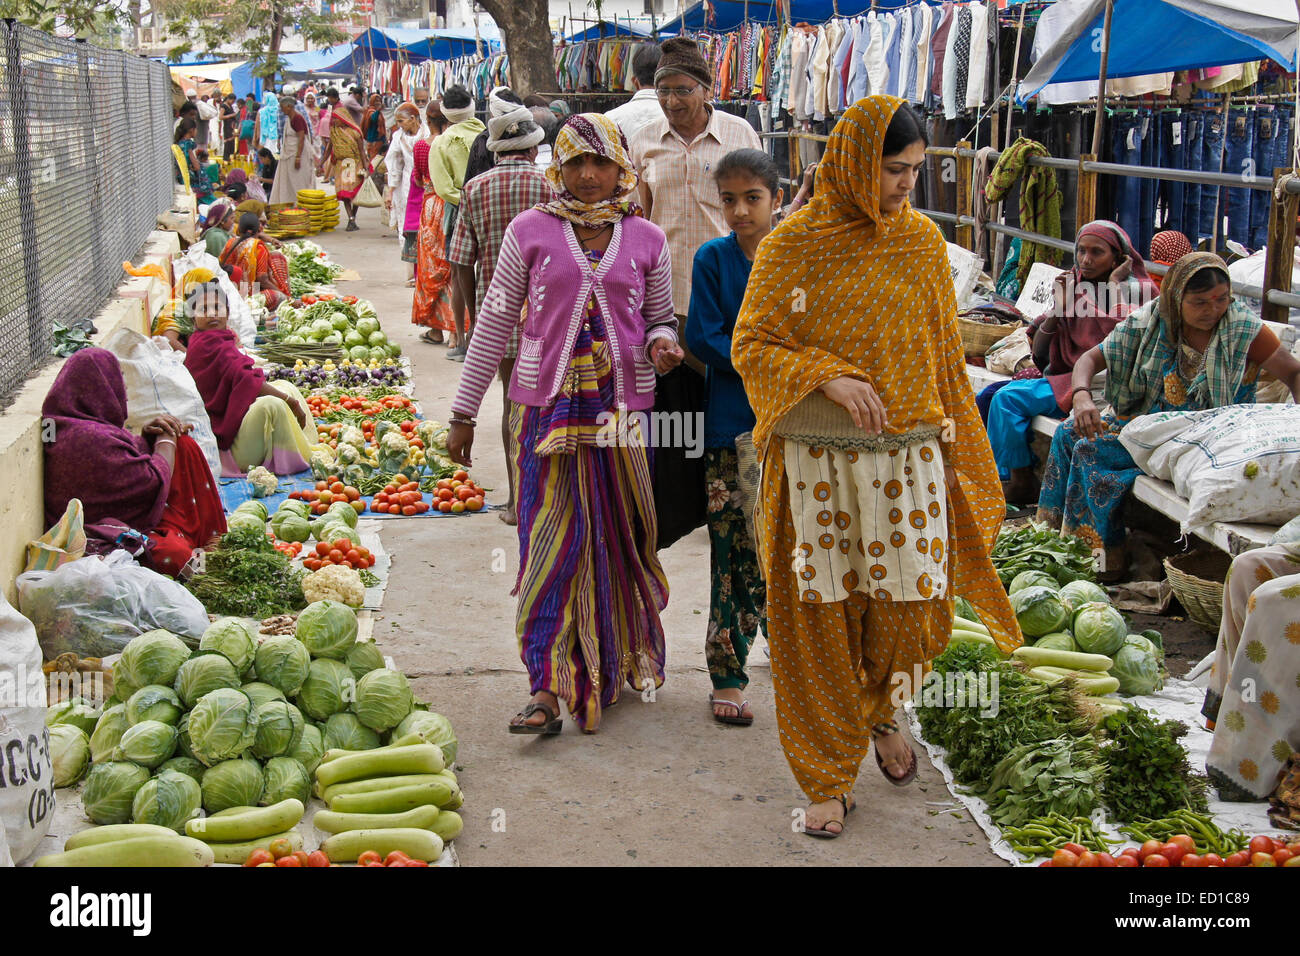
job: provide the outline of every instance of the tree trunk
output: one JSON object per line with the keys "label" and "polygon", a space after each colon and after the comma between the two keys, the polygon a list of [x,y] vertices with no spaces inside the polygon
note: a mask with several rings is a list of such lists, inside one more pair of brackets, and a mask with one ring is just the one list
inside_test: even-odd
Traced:
{"label": "tree trunk", "polygon": [[510,63],[510,86],[521,97],[535,92],[544,93],[554,92],[557,86],[547,0],[519,0],[515,3],[504,0],[479,0],[479,5],[491,15],[502,33]]}

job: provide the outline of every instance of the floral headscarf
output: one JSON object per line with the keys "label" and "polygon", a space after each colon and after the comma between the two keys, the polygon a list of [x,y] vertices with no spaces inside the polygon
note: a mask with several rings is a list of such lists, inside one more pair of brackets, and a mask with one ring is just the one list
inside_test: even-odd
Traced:
{"label": "floral headscarf", "polygon": [[[535,208],[587,228],[599,228],[631,215],[642,215],[642,208],[632,199],[640,180],[630,154],[627,139],[615,122],[601,114],[586,113],[571,116],[559,133],[553,148],[552,164],[546,169],[546,176],[556,196],[549,202],[538,204]],[[572,158],[588,153],[604,157],[618,164],[622,170],[614,194],[609,198],[597,203],[588,203],[580,200],[565,187],[561,167]]]}

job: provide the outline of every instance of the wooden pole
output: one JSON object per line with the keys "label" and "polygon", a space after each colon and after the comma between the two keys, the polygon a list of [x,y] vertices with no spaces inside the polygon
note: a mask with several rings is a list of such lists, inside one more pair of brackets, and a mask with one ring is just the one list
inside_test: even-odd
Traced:
{"label": "wooden pole", "polygon": [[[1266,295],[1268,290],[1275,289],[1285,292],[1291,292],[1294,253],[1296,242],[1296,225],[1297,215],[1300,211],[1300,196],[1284,191],[1279,192],[1282,181],[1289,177],[1292,170],[1278,167],[1273,173],[1274,191],[1270,211],[1270,219],[1266,251],[1265,278],[1263,285]],[[1263,320],[1285,323],[1289,322],[1289,307],[1270,303],[1265,299],[1261,312]]]}
{"label": "wooden pole", "polygon": [[[957,171],[957,183],[956,210],[959,217],[973,217],[973,198],[971,186],[973,161],[970,157],[959,155],[956,157]],[[956,228],[956,236],[957,244],[968,250],[974,250],[974,232],[972,226],[959,223]],[[969,141],[963,140],[956,144],[956,150],[968,150],[972,147]]]}
{"label": "wooden pole", "polygon": [[1096,111],[1094,125],[1094,134],[1092,142],[1092,154],[1100,154],[1099,145],[1101,141],[1106,92],[1109,50],[1113,10],[1113,0],[1107,0],[1104,19]]}
{"label": "wooden pole", "polygon": [[1081,226],[1093,220],[1095,215],[1097,192],[1097,175],[1084,169],[1084,163],[1096,161],[1101,143],[1108,71],[1108,60],[1113,11],[1113,0],[1107,0],[1104,18],[1097,98],[1091,152],[1080,156],[1076,208],[1076,223]]}

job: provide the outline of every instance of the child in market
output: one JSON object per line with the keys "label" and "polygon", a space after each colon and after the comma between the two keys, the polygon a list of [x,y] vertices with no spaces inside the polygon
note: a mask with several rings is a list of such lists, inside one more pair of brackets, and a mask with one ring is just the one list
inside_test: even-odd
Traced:
{"label": "child in market", "polygon": [[686,337],[688,347],[707,367],[707,400],[704,424],[708,523],[711,549],[711,603],[705,653],[714,691],[710,696],[713,718],[719,722],[749,726],[754,719],[743,693],[748,681],[745,668],[748,652],[764,619],[765,593],[754,544],[746,523],[744,497],[740,490],[738,445],[751,444],[755,417],[731,360],[731,338],[759,242],[768,235],[781,208],[782,195],[776,163],[762,150],[744,149],[729,152],[716,167],[715,178],[730,235],[704,243],[695,255]]}

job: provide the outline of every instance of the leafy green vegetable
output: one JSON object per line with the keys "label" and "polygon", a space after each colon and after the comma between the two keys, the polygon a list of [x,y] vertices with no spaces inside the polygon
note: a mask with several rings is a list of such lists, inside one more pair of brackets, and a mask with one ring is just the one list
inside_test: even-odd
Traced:
{"label": "leafy green vegetable", "polygon": [[1001,827],[1021,826],[1031,819],[1055,812],[1067,816],[1087,816],[1100,805],[1103,768],[1096,742],[1091,736],[1063,737],[1026,744],[1011,751],[994,768],[984,795],[989,805],[990,816]]}
{"label": "leafy green vegetable", "polygon": [[1101,725],[1110,739],[1102,753],[1107,772],[1103,793],[1107,805],[1116,819],[1130,821],[1140,817],[1161,818],[1182,807],[1202,811],[1207,809],[1205,777],[1193,773],[1179,739],[1187,733],[1187,726],[1176,720],[1157,722],[1143,709],[1130,706],[1105,718]]}
{"label": "leafy green vegetable", "polygon": [[1004,586],[1009,586],[1018,574],[1027,570],[1036,570],[1048,573],[1061,585],[1077,580],[1096,581],[1096,575],[1091,549],[1082,539],[1058,533],[1043,525],[1030,523],[1020,528],[1002,532],[995,543],[992,554],[992,561]]}
{"label": "leafy green vegetable", "polygon": [[192,577],[187,586],[211,614],[260,619],[301,610],[307,604],[300,588],[304,572],[292,566],[288,557],[277,551],[262,530],[229,531],[223,538],[220,549],[206,555],[205,571]]}

